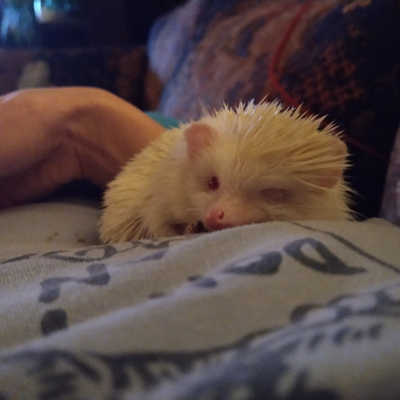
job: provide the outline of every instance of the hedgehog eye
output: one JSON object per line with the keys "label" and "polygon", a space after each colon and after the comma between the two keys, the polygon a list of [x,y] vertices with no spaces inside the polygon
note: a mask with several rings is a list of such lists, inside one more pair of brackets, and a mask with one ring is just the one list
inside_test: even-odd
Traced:
{"label": "hedgehog eye", "polygon": [[208,183],[208,185],[209,189],[213,191],[218,189],[219,187],[219,181],[217,177],[213,176],[212,176]]}
{"label": "hedgehog eye", "polygon": [[288,198],[288,194],[287,190],[280,188],[270,188],[262,190],[262,195],[266,202],[271,203],[283,203],[287,202]]}

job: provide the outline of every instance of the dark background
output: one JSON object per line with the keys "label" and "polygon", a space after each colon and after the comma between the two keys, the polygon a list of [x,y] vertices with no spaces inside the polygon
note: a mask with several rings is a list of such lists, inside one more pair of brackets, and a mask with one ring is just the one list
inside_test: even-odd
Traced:
{"label": "dark background", "polygon": [[[122,45],[136,45],[146,43],[150,27],[159,16],[184,3],[187,0],[82,0],[77,2],[79,11],[74,21],[67,24],[39,24],[34,20],[32,28],[35,32],[35,38],[28,43],[17,41],[11,36],[5,37],[5,34],[0,40],[0,46],[7,47],[39,47],[43,48],[84,47],[96,47]],[[4,7],[10,7],[11,2],[0,0],[0,17],[3,24]],[[32,3],[25,0],[25,4]]]}
{"label": "dark background", "polygon": [[136,44],[145,43],[147,39],[149,29],[157,17],[169,11],[179,5],[185,2],[184,0],[101,0],[99,1],[82,1],[89,24],[91,25],[90,40],[93,44],[103,45],[126,44]]}

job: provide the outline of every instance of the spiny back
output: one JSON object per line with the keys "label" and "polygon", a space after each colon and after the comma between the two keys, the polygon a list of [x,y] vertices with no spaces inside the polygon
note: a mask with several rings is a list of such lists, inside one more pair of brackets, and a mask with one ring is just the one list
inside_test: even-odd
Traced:
{"label": "spiny back", "polygon": [[277,102],[255,104],[251,102],[247,104],[240,103],[235,110],[225,105],[222,109],[216,111],[212,114],[206,113],[201,121],[214,127],[220,134],[237,142],[237,150],[247,158],[261,158],[268,159],[271,166],[277,165],[284,166],[288,173],[292,171],[301,172],[309,172],[338,165],[340,162],[343,168],[347,166],[347,162],[332,150],[332,145],[338,137],[333,124],[320,128],[323,118],[305,116],[299,109],[286,109]]}

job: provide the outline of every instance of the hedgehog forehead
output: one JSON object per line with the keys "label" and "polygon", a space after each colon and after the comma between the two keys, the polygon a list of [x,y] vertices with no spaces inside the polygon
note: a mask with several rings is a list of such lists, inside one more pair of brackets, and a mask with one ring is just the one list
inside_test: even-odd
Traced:
{"label": "hedgehog forehead", "polygon": [[207,164],[211,166],[217,175],[226,182],[235,182],[234,186],[241,187],[252,187],[260,184],[262,181],[269,180],[275,176],[280,176],[288,174],[290,164],[287,157],[283,157],[281,152],[273,150],[271,151],[265,146],[258,148],[251,146],[244,146],[232,136],[227,136],[225,139],[208,149],[206,158],[204,158]]}
{"label": "hedgehog forehead", "polygon": [[[310,151],[310,156],[315,149],[330,146],[332,136],[336,136],[334,125],[329,125],[321,129],[320,125],[323,118],[305,116],[299,109],[284,109],[279,103],[274,102],[270,103],[261,103],[257,105],[250,103],[246,105],[241,104],[235,109],[225,107],[211,114],[206,113],[200,122],[208,124],[218,132],[215,143],[220,149],[230,148],[230,154],[235,153],[237,157],[270,159],[272,166],[277,162],[281,165],[290,163],[292,158],[299,154],[304,155]],[[283,157],[287,160],[278,160]]]}
{"label": "hedgehog forehead", "polygon": [[331,146],[331,137],[336,135],[333,124],[320,130],[321,118],[303,116],[299,109],[284,110],[278,103],[263,103],[256,105],[251,103],[246,106],[242,104],[234,110],[226,106],[212,115],[206,113],[200,122],[208,124],[218,132],[212,146],[207,151],[210,157],[207,157],[209,164],[215,167],[216,172],[223,171],[223,175],[241,184],[247,181],[250,185],[259,184],[262,180],[276,177],[280,179],[286,176],[296,175],[319,169],[321,164],[336,162],[332,157],[328,157],[323,149]]}

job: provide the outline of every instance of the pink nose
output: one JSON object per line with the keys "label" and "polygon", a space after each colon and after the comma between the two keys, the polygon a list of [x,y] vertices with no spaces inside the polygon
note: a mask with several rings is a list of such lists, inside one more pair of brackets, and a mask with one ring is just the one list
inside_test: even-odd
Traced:
{"label": "pink nose", "polygon": [[204,223],[207,228],[211,230],[221,230],[229,227],[232,226],[226,219],[225,217],[225,213],[223,209],[217,206],[212,206],[208,211],[205,217]]}

